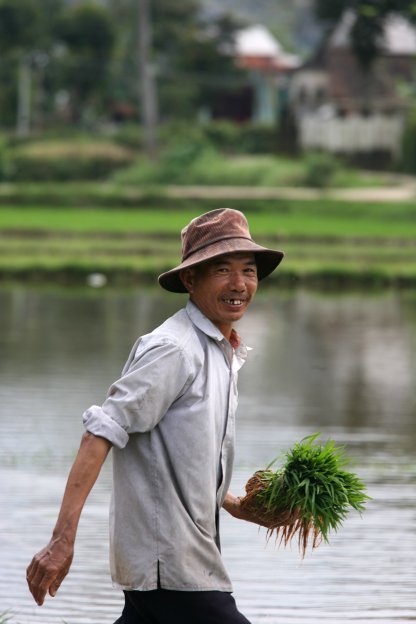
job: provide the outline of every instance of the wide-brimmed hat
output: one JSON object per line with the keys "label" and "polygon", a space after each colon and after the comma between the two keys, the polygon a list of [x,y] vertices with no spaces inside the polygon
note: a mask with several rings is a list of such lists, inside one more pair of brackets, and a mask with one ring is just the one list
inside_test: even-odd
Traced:
{"label": "wide-brimmed hat", "polygon": [[220,256],[231,253],[246,252],[254,253],[256,259],[258,279],[261,280],[270,274],[280,263],[284,255],[282,251],[272,250],[256,244],[251,237],[246,217],[240,211],[228,208],[223,208],[207,212],[192,220],[181,232],[182,244],[182,262],[172,270],[162,273],[158,279],[161,286],[170,292],[186,293],[187,291],[180,278],[179,274],[182,269],[188,268]]}

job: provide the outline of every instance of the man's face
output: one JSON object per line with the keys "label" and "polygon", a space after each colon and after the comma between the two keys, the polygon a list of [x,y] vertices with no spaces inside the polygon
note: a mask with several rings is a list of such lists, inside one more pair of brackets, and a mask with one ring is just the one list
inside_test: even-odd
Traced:
{"label": "man's face", "polygon": [[193,301],[198,307],[220,330],[229,339],[233,323],[243,316],[257,289],[258,279],[254,253],[238,253],[226,254],[193,268],[185,270],[181,273],[181,277]]}

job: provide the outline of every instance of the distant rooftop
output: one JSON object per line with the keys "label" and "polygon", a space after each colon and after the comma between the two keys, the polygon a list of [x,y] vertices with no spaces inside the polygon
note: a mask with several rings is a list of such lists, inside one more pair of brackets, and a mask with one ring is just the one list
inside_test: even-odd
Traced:
{"label": "distant rooftop", "polygon": [[268,29],[261,25],[253,25],[237,32],[235,40],[236,51],[239,56],[252,56],[275,57],[279,56],[283,51],[281,45]]}
{"label": "distant rooftop", "polygon": [[[392,15],[386,19],[384,32],[383,47],[385,53],[392,55],[416,55],[416,26],[404,18],[398,15]],[[346,12],[333,32],[330,41],[331,46],[340,48],[349,47],[350,43],[350,33],[355,21],[356,17],[353,11],[350,10]]]}
{"label": "distant rooftop", "polygon": [[237,32],[235,36],[235,52],[237,57],[248,59],[261,59],[282,69],[289,69],[299,66],[299,60],[297,56],[285,52],[280,43],[266,27],[262,25],[253,25]]}
{"label": "distant rooftop", "polygon": [[391,17],[387,24],[385,35],[385,45],[387,49],[391,54],[404,55],[411,55],[416,54],[416,27],[412,24],[400,16]]}

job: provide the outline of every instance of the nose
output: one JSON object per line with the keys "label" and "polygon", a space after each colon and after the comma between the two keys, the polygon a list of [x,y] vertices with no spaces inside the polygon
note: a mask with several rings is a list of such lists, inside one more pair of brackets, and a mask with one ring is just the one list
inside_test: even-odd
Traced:
{"label": "nose", "polygon": [[229,284],[231,289],[237,292],[243,292],[246,290],[246,286],[245,282],[244,275],[241,271],[231,271],[230,274]]}

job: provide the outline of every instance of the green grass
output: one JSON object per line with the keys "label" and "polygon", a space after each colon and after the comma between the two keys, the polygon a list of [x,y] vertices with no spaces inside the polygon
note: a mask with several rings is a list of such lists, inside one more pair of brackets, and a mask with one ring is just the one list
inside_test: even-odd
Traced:
{"label": "green grass", "polygon": [[[250,221],[250,228],[253,234],[266,234],[284,238],[289,236],[324,237],[329,236],[362,238],[381,238],[387,240],[393,238],[416,239],[416,205],[409,203],[390,204],[376,203],[317,201],[274,201],[254,203],[255,209],[251,209],[252,202],[248,201],[231,202],[235,208],[245,204],[244,211]],[[75,232],[105,232],[126,233],[131,232],[152,233],[177,233],[190,219],[204,211],[205,206],[203,201],[189,203],[195,207],[187,209],[175,209],[173,200],[171,208],[142,208],[135,210],[122,208],[110,210],[92,207],[64,209],[58,206],[46,208],[39,206],[15,207],[3,205],[0,209],[0,229],[61,230]]]}
{"label": "green grass", "polygon": [[115,159],[119,158],[124,159],[128,150],[107,140],[101,139],[93,139],[90,137],[70,141],[66,140],[51,139],[43,141],[33,141],[22,144],[14,148],[13,152],[23,154],[26,156],[38,159],[43,158],[47,159],[54,158],[71,157],[80,159],[86,159],[105,154]]}
{"label": "green grass", "polygon": [[[117,172],[112,175],[112,181],[119,184],[139,185],[154,184],[172,184],[218,186],[251,186],[268,187],[291,186],[305,186],[308,178],[309,164],[308,158],[290,158],[281,156],[261,155],[228,156],[215,152],[207,151],[197,155],[185,163],[164,162],[154,164],[143,158],[139,158],[133,165]],[[353,168],[339,166],[330,180],[330,185],[334,187],[339,186],[346,188],[353,187],[364,188],[374,186],[384,186],[392,183],[389,177],[381,174],[362,172]]]}
{"label": "green grass", "polygon": [[[211,200],[198,202],[186,201],[184,207],[177,207],[171,202],[169,209],[161,199],[161,207],[133,208],[76,207],[0,206],[0,270],[3,276],[33,273],[38,275],[69,274],[81,276],[96,271],[129,276],[153,276],[177,263],[180,256],[179,231],[191,218],[220,204]],[[295,279],[325,282],[399,283],[406,284],[416,282],[416,207],[411,203],[381,204],[321,201],[240,201],[232,204],[244,210],[249,220],[251,233],[262,245],[281,248],[286,252],[285,260],[270,282],[276,279],[291,281]]]}
{"label": "green grass", "polygon": [[18,209],[6,206],[0,208],[0,229],[10,229],[77,232],[109,232],[120,233],[139,232],[143,233],[154,232],[178,232],[189,219],[200,214],[198,210],[175,213],[171,210],[162,209],[162,210],[145,209],[137,211],[122,209],[107,210],[102,208],[88,208],[63,210],[58,207],[43,208],[38,206],[26,207]]}

